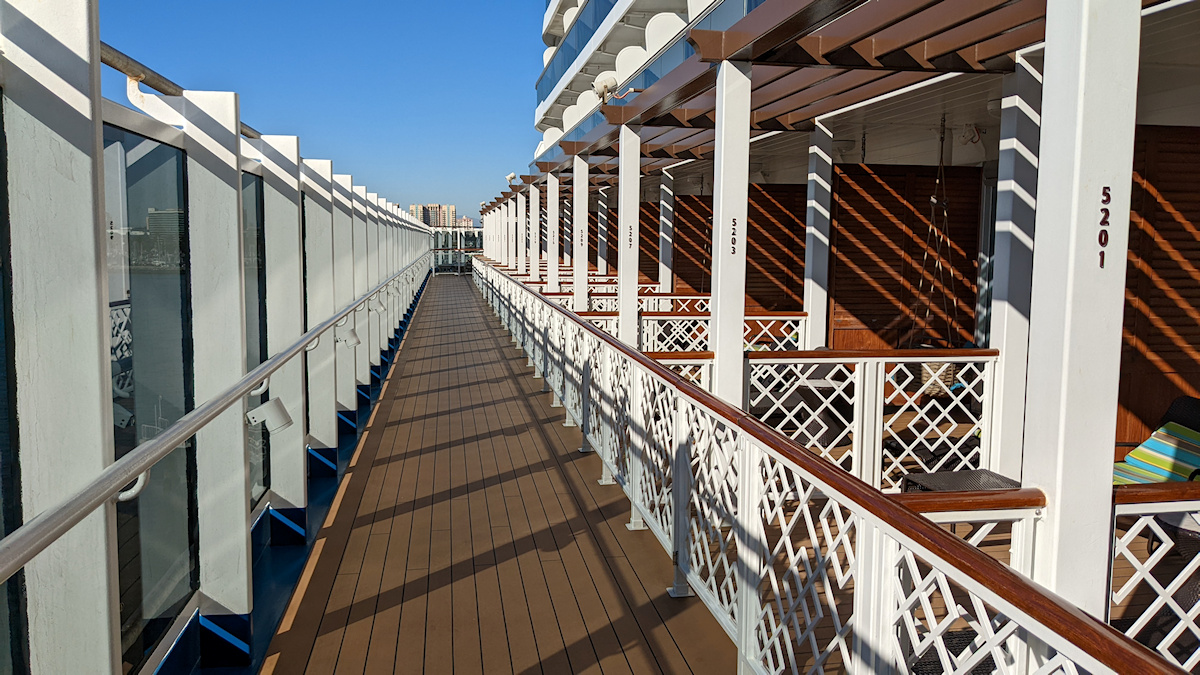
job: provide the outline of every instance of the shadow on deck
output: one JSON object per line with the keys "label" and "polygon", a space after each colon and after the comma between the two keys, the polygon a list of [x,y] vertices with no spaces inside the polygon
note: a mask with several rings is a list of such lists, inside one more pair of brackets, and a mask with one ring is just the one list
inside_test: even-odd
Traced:
{"label": "shadow on deck", "polygon": [[467,277],[433,277],[374,414],[366,430],[269,651],[263,673],[682,673],[729,673],[735,669],[735,650],[730,640],[699,601],[670,599],[665,591],[673,576],[670,559],[650,532],[625,530],[630,506],[619,487],[597,485],[601,464],[596,456],[579,454],[580,430],[563,426],[563,410],[550,407],[551,400]]}

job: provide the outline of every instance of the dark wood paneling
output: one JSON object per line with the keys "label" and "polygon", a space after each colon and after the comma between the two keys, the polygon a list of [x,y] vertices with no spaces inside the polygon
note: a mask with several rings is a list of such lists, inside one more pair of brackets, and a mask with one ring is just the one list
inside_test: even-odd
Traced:
{"label": "dark wood paneling", "polygon": [[835,168],[831,276],[831,347],[838,349],[872,349],[909,346],[937,340],[960,346],[972,338],[974,328],[981,180],[981,170],[973,167],[948,167],[945,171],[946,199],[949,209],[949,246],[936,247],[936,238],[930,236],[930,198],[937,186],[936,167],[840,165]]}
{"label": "dark wood paneling", "polygon": [[675,212],[676,217],[675,228],[676,236],[674,258],[677,291],[707,293],[711,292],[711,236],[712,198],[708,196],[686,195],[678,195],[676,199]]}
{"label": "dark wood paneling", "polygon": [[1121,382],[1117,442],[1141,442],[1155,428],[1172,400],[1181,395],[1200,396],[1200,204],[1200,129],[1183,127],[1161,127],[1139,126],[1135,143]]}

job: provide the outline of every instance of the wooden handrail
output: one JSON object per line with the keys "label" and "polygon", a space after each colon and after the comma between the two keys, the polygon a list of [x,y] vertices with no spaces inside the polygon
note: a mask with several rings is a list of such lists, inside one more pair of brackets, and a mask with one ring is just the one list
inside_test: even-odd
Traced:
{"label": "wooden handrail", "polygon": [[581,317],[599,317],[614,318],[619,316],[619,312],[591,311],[586,312],[576,312],[577,315]]}
{"label": "wooden handrail", "polygon": [[[795,464],[832,489],[830,496],[844,504],[851,503],[909,537],[918,546],[933,552],[945,560],[961,562],[958,572],[991,590],[1018,609],[1071,642],[1116,672],[1159,673],[1184,673],[1150,650],[1025,577],[887,495],[852,476],[833,463],[815,455],[757,419],[719,399],[669,370],[646,355],[613,338],[571,312],[526,288],[531,295],[574,320],[581,329],[636,363],[743,432],[762,446]],[[513,283],[517,283],[504,270],[495,269]],[[990,352],[996,350],[961,350]],[[816,352],[825,356],[831,352]]]}
{"label": "wooden handrail", "polygon": [[1135,504],[1158,503],[1190,501],[1200,501],[1200,482],[1191,482],[1180,481],[1176,482],[1114,486],[1113,495],[1113,504]]}
{"label": "wooden handrail", "polygon": [[1046,506],[1046,497],[1042,490],[1035,488],[1015,488],[1010,489],[951,492],[921,492],[901,493],[890,495],[895,502],[921,514],[966,511],[985,511],[1027,508],[1041,508]]}
{"label": "wooden handrail", "polygon": [[[801,312],[762,312],[755,314],[746,314],[745,319],[749,321],[758,321],[778,319],[807,318],[808,314]],[[710,318],[712,313],[699,311],[691,312],[642,312],[642,317],[648,317],[671,318],[675,317],[682,318]],[[591,297],[598,297],[594,295]],[[823,351],[820,353],[827,353]]]}
{"label": "wooden handrail", "polygon": [[973,358],[996,357],[1000,354],[999,350],[993,349],[907,349],[903,350],[824,350],[748,352],[748,358],[754,360],[778,358],[793,359],[851,361],[859,359],[870,358],[918,359],[926,361],[942,361],[963,358]]}

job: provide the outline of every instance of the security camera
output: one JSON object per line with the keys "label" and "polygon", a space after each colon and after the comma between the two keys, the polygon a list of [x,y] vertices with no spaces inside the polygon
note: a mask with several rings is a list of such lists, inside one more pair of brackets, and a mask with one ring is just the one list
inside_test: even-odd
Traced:
{"label": "security camera", "polygon": [[293,422],[280,398],[276,397],[246,413],[247,424],[254,425],[262,424],[271,433],[277,433],[290,427]]}
{"label": "security camera", "polygon": [[517,176],[515,172],[511,173],[506,176],[506,181],[511,184],[511,183],[515,182]]}
{"label": "security camera", "polygon": [[596,80],[593,85],[593,91],[602,102],[606,102],[608,95],[617,88],[618,83],[615,77],[610,75]]}
{"label": "security camera", "polygon": [[345,346],[348,348],[354,348],[360,345],[361,341],[355,329],[350,328],[340,332],[336,339],[336,342]]}

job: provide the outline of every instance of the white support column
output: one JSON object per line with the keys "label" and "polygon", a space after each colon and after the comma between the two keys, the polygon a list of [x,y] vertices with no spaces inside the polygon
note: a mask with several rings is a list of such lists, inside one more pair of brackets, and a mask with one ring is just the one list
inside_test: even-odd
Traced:
{"label": "white support column", "polygon": [[[245,293],[241,219],[240,129],[236,93],[185,91],[182,104],[187,162],[189,257],[193,334],[194,399],[198,405],[215,397],[246,373]],[[250,481],[244,402],[228,410],[196,434],[196,458],[201,591],[227,613],[246,615],[252,609],[249,493]]]}
{"label": "white support column", "polygon": [[[95,0],[65,0],[53,3],[30,0],[8,0],[0,17],[6,173],[11,251],[4,251],[5,265],[11,264],[14,368],[8,384],[17,391],[12,432],[20,466],[20,493],[5,497],[19,500],[26,520],[68,498],[112,462],[114,456],[107,272],[104,253],[107,239],[103,189],[100,72],[97,8]],[[23,571],[27,604],[30,669],[33,673],[120,672],[121,659],[115,509],[107,502],[30,562]],[[61,423],[45,423],[47,411],[61,411]]]}
{"label": "white support column", "polygon": [[[366,196],[366,188],[362,186],[352,186],[353,202],[354,251],[355,265],[355,298],[361,297],[372,287],[369,280],[368,249],[368,222]],[[356,350],[356,363],[355,368],[356,382],[359,387],[369,387],[371,380],[370,368],[371,364],[369,309],[369,303],[357,309],[354,314],[353,322],[361,343]],[[360,396],[360,403],[365,403]]]}
{"label": "white support column", "polygon": [[1004,77],[1004,94],[1002,106],[992,281],[991,334],[988,346],[1000,350],[1000,359],[996,370],[992,444],[994,460],[991,469],[1015,479],[1021,478],[1032,275],[1040,138],[1041,74],[1019,56],[1016,71]]}
{"label": "white support column", "polygon": [[641,140],[638,132],[627,126],[622,126],[619,133],[618,204],[618,270],[617,274],[618,310],[618,339],[635,348],[639,348],[640,322],[637,292],[638,284],[639,258],[638,234],[640,219],[641,167]]}
{"label": "white support column", "polygon": [[547,176],[547,233],[548,237],[547,254],[548,277],[547,292],[555,293],[560,292],[560,248],[559,244],[561,225],[559,218],[560,192],[559,188],[560,184],[558,176],[550,172]]}
{"label": "white support column", "polygon": [[[329,317],[336,311],[334,294],[333,171],[331,160],[307,160],[302,161],[302,183],[305,196],[305,243],[307,328],[312,328]],[[335,343],[332,335],[326,334],[306,356],[308,370],[307,389],[309,404],[310,445],[316,448],[332,449],[338,446],[335,387]]]}
{"label": "white support column", "polygon": [[725,61],[719,64],[716,88],[716,114],[714,172],[712,281],[710,343],[714,353],[713,376],[713,393],[731,405],[743,405],[744,375],[743,329],[745,310],[745,277],[748,233],[747,214],[749,167],[750,96],[750,65]]}
{"label": "white support column", "polygon": [[518,255],[517,253],[515,219],[513,213],[511,198],[505,200],[502,206],[502,210],[505,227],[506,255],[505,262],[506,266],[515,269]]}
{"label": "white support column", "polygon": [[1036,531],[1034,580],[1101,620],[1107,613],[1112,516],[1112,455],[1115,439],[1123,318],[1140,37],[1140,4],[1129,0],[1065,0],[1048,4],[1041,144],[1030,328],[1023,484],[1042,489],[1047,498],[1046,517]]}
{"label": "white support column", "polygon": [[576,155],[573,159],[573,212],[571,225],[573,236],[573,304],[574,312],[588,311],[588,292],[587,275],[588,271],[587,240],[588,209],[589,203],[589,166],[586,159]]}
{"label": "white support column", "polygon": [[659,291],[663,293],[670,293],[674,291],[675,274],[673,268],[674,217],[675,199],[672,174],[664,170],[660,176],[659,253]]}
{"label": "white support column", "polygon": [[[268,353],[273,357],[290,346],[304,334],[304,282],[302,266],[303,242],[301,233],[300,162],[299,142],[296,136],[264,136],[256,143],[262,155],[265,259],[268,336]],[[286,429],[272,433],[270,439],[271,489],[287,506],[302,508],[307,507],[307,427],[304,412],[306,408],[305,369],[304,359],[294,358],[270,377],[269,394],[282,400],[294,423]]]}
{"label": "white support column", "polygon": [[541,235],[541,208],[539,188],[535,185],[530,185],[529,190],[528,228],[529,236],[530,281],[537,282],[541,280],[541,263],[542,257],[541,250],[542,246]]}
{"label": "white support column", "polygon": [[805,259],[805,276],[803,288],[803,309],[808,315],[806,326],[806,345],[808,349],[828,346],[829,328],[829,297],[830,279],[832,184],[833,180],[832,134],[819,119],[810,134],[807,192]]}
{"label": "white support column", "polygon": [[525,192],[518,192],[515,197],[516,205],[516,215],[518,251],[520,258],[519,263],[518,274],[524,276],[529,274],[530,250],[526,197]]}
{"label": "white support column", "polygon": [[602,276],[607,275],[609,270],[608,257],[609,203],[609,187],[602,187],[598,189],[599,200],[597,211],[598,230],[597,237],[597,271]]}

